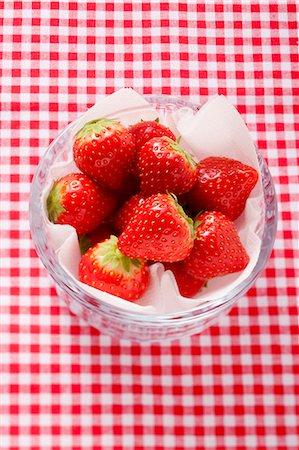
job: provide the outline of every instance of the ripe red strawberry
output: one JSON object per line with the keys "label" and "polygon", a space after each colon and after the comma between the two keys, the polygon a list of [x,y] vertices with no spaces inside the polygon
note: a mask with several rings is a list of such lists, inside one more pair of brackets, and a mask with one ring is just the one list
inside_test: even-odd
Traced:
{"label": "ripe red strawberry", "polygon": [[130,130],[133,135],[135,140],[136,150],[139,151],[144,144],[149,140],[155,137],[159,137],[166,136],[173,140],[176,140],[176,138],[172,131],[158,121],[142,121],[135,124],[130,127]]}
{"label": "ripe red strawberry", "polygon": [[199,293],[201,289],[206,283],[205,279],[196,278],[187,273],[183,262],[179,262],[175,263],[164,263],[165,270],[170,270],[173,272],[180,294],[185,297],[190,298],[194,297],[198,293]]}
{"label": "ripe red strawberry", "polygon": [[139,176],[138,165],[137,166],[139,152],[141,148],[146,142],[155,137],[159,137],[166,136],[175,141],[176,137],[175,136],[170,129],[160,123],[157,119],[156,121],[142,121],[135,124],[130,127],[130,130],[133,135],[135,140],[136,152],[136,158],[133,164],[132,168],[132,172],[135,176]]}
{"label": "ripe red strawberry", "polygon": [[234,224],[231,220],[220,212],[213,211],[211,212],[206,212],[198,216],[195,223],[195,232],[196,236],[193,249],[189,256],[183,263],[184,268],[191,276],[203,279],[208,279],[240,271],[246,268],[249,261],[249,257],[241,242]]}
{"label": "ripe red strawberry", "polygon": [[56,224],[68,224],[73,226],[79,235],[88,233],[94,229],[110,215],[114,211],[117,202],[114,196],[104,188],[85,175],[80,173],[71,173],[57,180],[52,187],[47,199],[47,207],[49,220]]}
{"label": "ripe red strawberry", "polygon": [[144,144],[140,151],[138,164],[140,173],[141,185],[141,190],[148,195],[156,193],[171,192],[177,195],[182,194],[190,190],[196,182],[197,176],[197,166],[192,157],[179,146],[179,144],[167,137],[153,138]]}
{"label": "ripe red strawberry", "polygon": [[79,266],[79,280],[88,285],[116,296],[127,300],[134,301],[141,297],[149,282],[149,271],[146,262],[141,259],[131,259],[122,254],[117,247],[117,236],[111,236],[110,238],[91,247],[82,257]]}
{"label": "ripe red strawberry", "polygon": [[113,224],[116,230],[120,233],[125,229],[131,219],[134,215],[137,209],[144,201],[145,197],[140,193],[133,196],[126,201],[123,205],[116,213],[113,218]]}
{"label": "ripe red strawberry", "polygon": [[96,229],[89,233],[79,236],[79,242],[81,254],[82,255],[91,247],[98,243],[110,238],[110,236],[115,234],[115,232],[110,225],[106,224],[107,223],[102,223]]}
{"label": "ripe red strawberry", "polygon": [[193,188],[187,195],[190,205],[197,213],[201,210],[213,210],[220,211],[232,220],[237,219],[244,210],[247,198],[256,184],[258,179],[258,175],[255,169],[235,160],[224,157],[209,157],[199,162],[198,168],[198,175],[197,180]]}
{"label": "ripe red strawberry", "polygon": [[138,208],[125,229],[119,237],[118,246],[121,252],[131,257],[139,257],[151,260],[165,262],[173,262],[185,259],[191,251],[193,246],[193,221],[186,215],[181,207],[171,195],[167,194],[157,194],[145,199]]}
{"label": "ripe red strawberry", "polygon": [[73,149],[74,161],[80,170],[106,187],[110,189],[115,190],[120,187],[127,172],[135,156],[135,145],[133,137],[130,131],[126,128],[117,120],[104,118],[87,122],[80,131],[76,134]]}

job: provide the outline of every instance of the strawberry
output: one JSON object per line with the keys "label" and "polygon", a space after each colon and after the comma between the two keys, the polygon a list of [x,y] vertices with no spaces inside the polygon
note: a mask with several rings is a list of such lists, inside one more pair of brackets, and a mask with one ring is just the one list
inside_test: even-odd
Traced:
{"label": "strawberry", "polygon": [[138,163],[140,173],[141,185],[141,190],[146,194],[162,193],[168,191],[178,195],[188,191],[192,188],[196,181],[197,177],[197,166],[192,157],[179,146],[179,144],[167,137],[161,137],[159,138],[153,138],[144,144],[140,151]]}
{"label": "strawberry", "polygon": [[193,246],[193,222],[185,213],[174,197],[169,194],[156,194],[145,199],[139,206],[127,226],[119,237],[118,246],[121,252],[130,257],[139,257],[151,260],[165,262],[173,262],[185,259],[191,251]]}
{"label": "strawberry", "polygon": [[244,210],[247,198],[256,184],[258,179],[258,175],[255,169],[235,160],[224,157],[209,157],[199,162],[197,180],[193,188],[187,195],[189,204],[197,214],[200,210],[210,210],[220,211],[232,220],[237,219]]}
{"label": "strawberry", "polygon": [[139,151],[144,144],[149,140],[155,137],[159,137],[166,136],[170,138],[175,141],[176,137],[175,136],[170,129],[160,123],[159,123],[158,119],[154,121],[142,121],[135,124],[130,127],[130,130],[133,135],[135,140],[136,150]]}
{"label": "strawberry", "polygon": [[190,298],[194,297],[201,289],[206,284],[206,280],[194,277],[187,273],[184,266],[184,264],[181,260],[181,262],[171,263],[164,263],[165,270],[170,270],[172,271],[176,281],[180,294],[185,297]]}
{"label": "strawberry", "polygon": [[113,212],[116,206],[116,199],[111,193],[84,174],[78,173],[70,173],[56,181],[53,185],[47,199],[47,207],[49,220],[56,224],[68,224],[73,226],[79,235],[91,232]]}
{"label": "strawberry", "polygon": [[98,243],[110,238],[110,236],[115,234],[115,232],[110,225],[106,224],[107,223],[102,223],[96,229],[89,233],[79,236],[79,243],[81,254],[82,255],[91,247]]}
{"label": "strawberry", "polygon": [[76,134],[73,147],[73,154],[75,163],[81,171],[108,188],[114,190],[118,189],[121,185],[130,165],[135,157],[135,146],[133,136],[129,130],[122,125],[118,120],[103,118],[91,121],[85,124],[80,131]]}
{"label": "strawberry", "polygon": [[138,165],[137,166],[138,156],[141,148],[146,142],[155,137],[159,137],[166,136],[175,141],[176,137],[175,136],[170,129],[161,124],[158,119],[154,121],[142,121],[135,124],[130,127],[130,130],[133,135],[135,140],[136,154],[136,158],[132,167],[132,172],[135,176],[139,176]]}
{"label": "strawberry", "polygon": [[79,266],[79,280],[88,285],[121,298],[132,301],[136,300],[141,297],[149,282],[149,270],[145,261],[141,259],[131,259],[122,254],[117,247],[117,236],[112,236],[103,242],[98,243],[87,251],[82,257]]}
{"label": "strawberry", "polygon": [[145,197],[140,193],[133,196],[126,201],[123,205],[115,214],[113,218],[113,226],[114,224],[116,230],[120,233],[124,230],[133,216],[137,209],[144,201]]}
{"label": "strawberry", "polygon": [[249,261],[249,257],[241,242],[234,224],[231,220],[220,212],[213,211],[201,214],[196,218],[195,227],[195,238],[193,250],[188,257],[183,263],[183,268],[193,277],[204,279],[208,279],[240,271],[246,268]]}

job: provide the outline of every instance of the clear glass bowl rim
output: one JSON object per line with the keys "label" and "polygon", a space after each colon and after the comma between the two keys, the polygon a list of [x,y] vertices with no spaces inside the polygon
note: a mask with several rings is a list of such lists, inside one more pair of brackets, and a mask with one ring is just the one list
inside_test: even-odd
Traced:
{"label": "clear glass bowl rim", "polygon": [[[97,313],[102,313],[111,315],[124,322],[131,321],[150,323],[157,325],[157,323],[164,324],[175,321],[177,326],[197,320],[199,316],[203,319],[208,316],[212,311],[226,309],[250,289],[261,272],[265,267],[270,256],[275,238],[277,225],[277,204],[275,190],[272,178],[267,165],[263,157],[257,150],[257,154],[260,162],[266,168],[269,179],[273,189],[275,214],[274,217],[275,222],[272,226],[271,238],[265,250],[260,252],[256,265],[246,279],[233,289],[230,294],[208,302],[204,302],[194,307],[184,311],[160,314],[146,314],[135,312],[130,312],[119,307],[100,301],[91,295],[83,291],[79,287],[60,266],[55,267],[42,250],[42,246],[46,240],[45,233],[36,233],[34,223],[37,220],[33,213],[37,200],[34,189],[38,182],[38,175],[42,167],[44,160],[50,155],[52,150],[55,145],[74,125],[80,117],[64,128],[51,143],[39,163],[32,181],[29,209],[29,219],[32,238],[38,255],[48,272],[56,283],[69,295],[84,306]],[[200,108],[200,104],[196,104],[183,97],[152,95],[145,95],[144,98],[153,104],[175,104],[179,102],[181,106],[189,107],[195,111]],[[267,221],[263,231],[262,243],[267,233]],[[92,302],[84,300],[84,296],[90,298]],[[41,191],[39,191],[38,201],[40,202]]]}

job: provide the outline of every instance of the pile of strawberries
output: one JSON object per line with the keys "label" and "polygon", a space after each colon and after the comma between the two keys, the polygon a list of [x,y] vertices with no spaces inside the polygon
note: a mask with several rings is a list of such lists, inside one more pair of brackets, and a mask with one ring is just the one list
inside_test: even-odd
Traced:
{"label": "pile of strawberries", "polygon": [[131,301],[137,301],[148,287],[150,280],[149,264],[162,261],[166,269],[173,272],[181,295],[191,298],[212,278],[243,270],[248,263],[249,257],[241,242],[233,221],[243,212],[248,196],[259,178],[256,170],[237,161],[222,156],[208,157],[197,163],[181,146],[172,132],[157,121],[143,121],[126,128],[117,120],[104,118],[86,123],[75,137],[73,147],[73,158],[81,173],[71,173],[55,181],[47,199],[48,217],[54,224],[70,224],[77,230],[82,256],[78,271],[79,280],[93,287]]}

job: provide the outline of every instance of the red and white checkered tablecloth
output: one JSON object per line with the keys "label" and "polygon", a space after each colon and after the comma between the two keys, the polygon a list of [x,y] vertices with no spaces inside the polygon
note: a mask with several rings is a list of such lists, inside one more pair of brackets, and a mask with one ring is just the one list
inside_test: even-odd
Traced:
{"label": "red and white checkered tablecloth", "polygon": [[[251,2],[174,2],[11,1],[0,2],[1,38],[1,328],[1,429],[0,446],[2,450],[122,450],[220,449],[231,450],[280,449],[297,450],[299,446],[299,373],[298,292],[298,173],[298,107],[299,103],[298,64],[298,33],[295,1]],[[280,214],[275,248],[267,268],[247,295],[216,325],[199,335],[163,344],[133,344],[103,335],[71,314],[57,296],[51,282],[37,257],[30,237],[28,221],[28,200],[31,180],[39,160],[50,142],[62,128],[93,104],[98,96],[108,94],[125,85],[145,94],[167,94],[184,96],[198,103],[217,93],[222,93],[238,108],[269,165],[276,185]]]}

